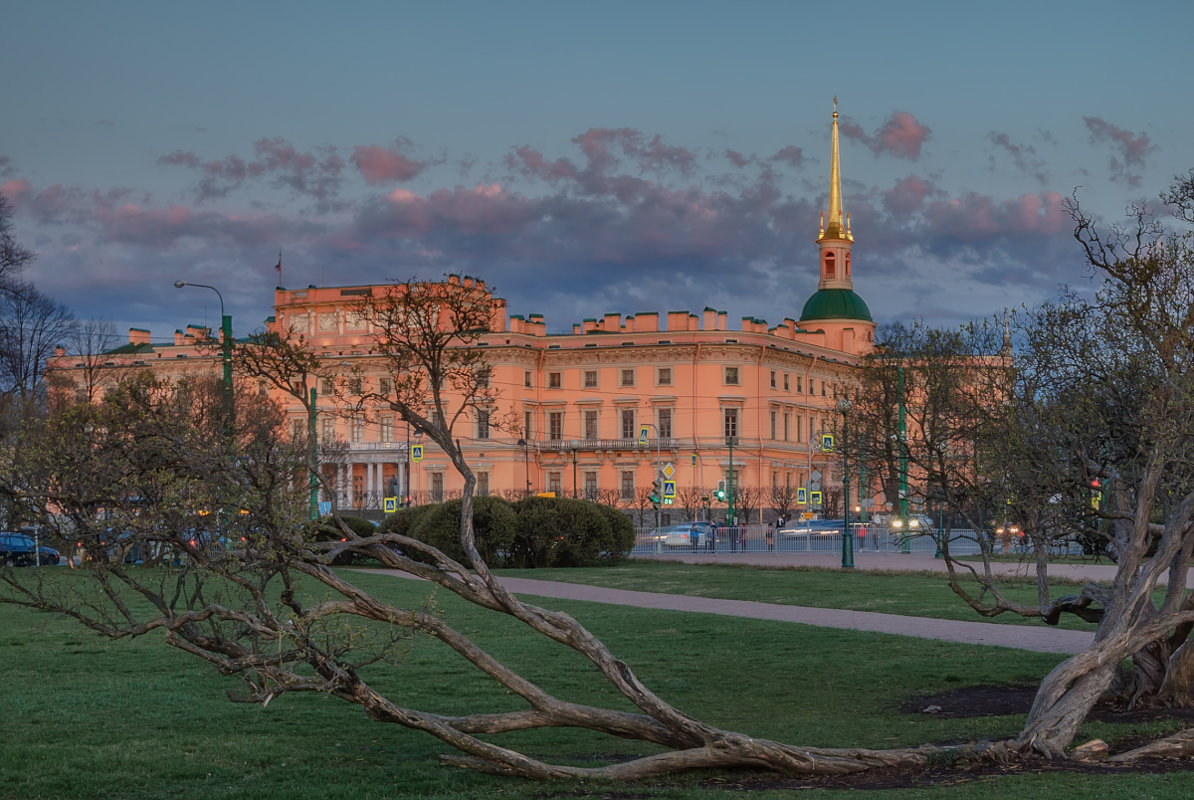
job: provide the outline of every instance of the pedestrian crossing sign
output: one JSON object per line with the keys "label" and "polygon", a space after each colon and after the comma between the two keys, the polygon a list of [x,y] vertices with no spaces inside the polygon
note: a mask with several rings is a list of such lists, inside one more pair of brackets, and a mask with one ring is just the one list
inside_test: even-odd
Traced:
{"label": "pedestrian crossing sign", "polygon": [[675,481],[663,481],[663,494],[664,498],[674,498],[676,493],[676,486]]}
{"label": "pedestrian crossing sign", "polygon": [[395,513],[397,509],[397,497],[384,497],[384,513]]}
{"label": "pedestrian crossing sign", "polygon": [[416,463],[421,462],[423,455],[423,445],[419,444],[411,445],[410,451],[411,461]]}
{"label": "pedestrian crossing sign", "polygon": [[798,487],[796,494],[796,504],[801,505],[805,505],[807,502],[807,489],[803,487]]}

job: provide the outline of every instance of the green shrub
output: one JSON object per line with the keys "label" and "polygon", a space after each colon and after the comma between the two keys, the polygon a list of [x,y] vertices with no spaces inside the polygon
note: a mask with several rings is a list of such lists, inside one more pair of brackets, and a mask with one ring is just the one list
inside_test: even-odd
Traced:
{"label": "green shrub", "polygon": [[[393,532],[400,533],[432,545],[453,559],[466,563],[463,549],[460,543],[460,518],[462,501],[458,499],[408,510],[413,512],[406,521],[395,521]],[[473,522],[477,551],[490,566],[503,566],[515,536],[518,520],[509,503],[497,497],[476,497],[473,504]],[[407,526],[407,530],[397,530],[398,526]]]}
{"label": "green shrub", "polygon": [[519,527],[511,552],[510,565],[523,568],[556,566],[563,567],[591,566],[621,560],[634,544],[634,531],[625,515],[614,509],[589,501],[560,498],[529,497],[514,503],[514,509],[519,518]]}
{"label": "green shrub", "polygon": [[637,540],[636,532],[630,518],[627,514],[615,507],[603,504],[596,504],[596,508],[605,516],[611,527],[611,540],[608,549],[600,554],[600,558],[603,563],[611,564],[624,560],[635,545]]}

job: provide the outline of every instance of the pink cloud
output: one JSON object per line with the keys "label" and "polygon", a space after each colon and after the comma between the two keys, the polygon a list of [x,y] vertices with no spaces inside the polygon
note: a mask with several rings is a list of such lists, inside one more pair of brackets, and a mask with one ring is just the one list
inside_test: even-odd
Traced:
{"label": "pink cloud", "polygon": [[553,183],[563,179],[576,179],[578,172],[577,168],[571,161],[565,158],[560,158],[550,162],[538,151],[526,146],[519,146],[511,153],[507,155],[505,160],[508,167],[517,170],[522,174],[535,177]]}
{"label": "pink cloud", "polygon": [[9,179],[0,184],[0,190],[14,207],[18,206],[32,194],[32,187],[28,179]]}
{"label": "pink cloud", "polygon": [[399,140],[394,146],[387,148],[371,145],[360,145],[355,148],[351,157],[353,163],[368,184],[375,185],[384,183],[409,181],[421,173],[427,166],[426,162],[414,161],[401,151],[410,144],[405,140]]}
{"label": "pink cloud", "polygon": [[883,193],[883,205],[889,212],[898,217],[906,217],[921,209],[926,198],[936,190],[932,185],[916,176],[912,175],[901,179],[890,189]]}
{"label": "pink cloud", "polygon": [[863,143],[877,155],[881,155],[886,152],[900,158],[915,160],[920,157],[923,144],[931,135],[931,129],[917,121],[912,113],[901,111],[895,111],[887,122],[882,125],[873,135],[868,135],[857,123],[842,121],[839,125],[840,134],[844,137]]}
{"label": "pink cloud", "polygon": [[990,197],[972,192],[962,196],[932,203],[925,209],[924,215],[936,235],[966,241],[1022,236],[1053,235],[1066,229],[1071,223],[1063,208],[1061,195],[1055,192],[1046,192],[998,201]]}
{"label": "pink cloud", "polygon": [[1145,156],[1155,149],[1146,133],[1135,134],[1096,117],[1084,117],[1084,122],[1089,130],[1091,143],[1109,143],[1118,151],[1119,156],[1111,156],[1110,166],[1113,180],[1123,179],[1132,187],[1138,186],[1142,178],[1138,171],[1144,166]]}

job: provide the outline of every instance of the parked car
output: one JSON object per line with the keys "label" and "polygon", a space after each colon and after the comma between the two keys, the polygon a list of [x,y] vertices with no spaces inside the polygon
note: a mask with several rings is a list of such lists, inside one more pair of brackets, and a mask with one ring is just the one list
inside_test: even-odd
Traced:
{"label": "parked car", "polygon": [[681,547],[695,549],[704,545],[711,532],[711,523],[704,521],[696,521],[670,526],[662,529],[663,543],[665,547]]}
{"label": "parked car", "polygon": [[57,564],[59,559],[59,553],[51,547],[38,547],[34,538],[26,534],[11,532],[0,532],[0,562],[7,566],[28,566],[38,564],[40,554],[40,563],[47,564]]}

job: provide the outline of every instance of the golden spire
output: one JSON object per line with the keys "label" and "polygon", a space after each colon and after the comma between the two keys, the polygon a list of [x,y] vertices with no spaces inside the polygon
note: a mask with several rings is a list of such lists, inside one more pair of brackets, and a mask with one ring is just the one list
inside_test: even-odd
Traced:
{"label": "golden spire", "polygon": [[832,146],[830,188],[828,212],[828,222],[819,238],[833,238],[853,240],[852,234],[843,220],[841,186],[839,159],[837,99],[835,94],[833,101],[834,105],[832,129]]}

